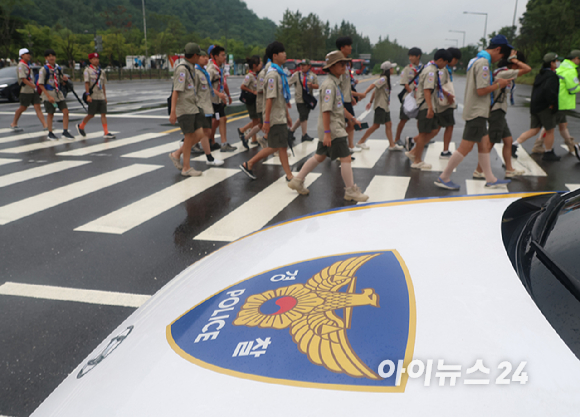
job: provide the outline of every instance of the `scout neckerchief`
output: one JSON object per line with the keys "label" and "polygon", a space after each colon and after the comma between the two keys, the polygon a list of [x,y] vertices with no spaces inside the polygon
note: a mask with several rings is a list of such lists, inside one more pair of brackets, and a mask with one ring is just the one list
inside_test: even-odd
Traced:
{"label": "scout neckerchief", "polygon": [[[485,50],[479,52],[476,57],[471,60],[468,65],[467,71],[469,71],[475,62],[482,58],[484,58],[488,61],[489,67],[490,69],[492,65],[491,58],[490,54],[486,51]],[[490,73],[490,85],[494,84],[493,83],[493,73]],[[490,94],[492,106],[494,102],[493,94]]]}
{"label": "scout neckerchief", "polygon": [[420,62],[416,67],[412,64],[411,63],[411,68],[414,72],[414,80],[413,82],[415,86],[417,86],[419,81],[419,77],[417,77],[418,72],[419,72],[422,70],[423,66]]}
{"label": "scout neckerchief", "polygon": [[[513,105],[514,105],[514,94],[515,86],[516,86],[514,81],[511,82],[510,97],[510,104]],[[493,72],[493,76],[496,77],[501,72],[508,70],[508,68],[506,67],[502,67],[497,69]],[[504,92],[505,94],[505,90],[504,88]]]}
{"label": "scout neckerchief", "polygon": [[49,71],[51,70],[53,71],[54,87],[55,91],[59,91],[58,79],[57,74],[58,65],[55,65],[54,69],[47,61],[46,65],[46,69],[47,67]]}
{"label": "scout neckerchief", "polygon": [[211,83],[210,76],[206,69],[198,64],[197,65],[196,63],[195,68],[201,71],[205,76],[207,80],[209,88],[211,92],[211,95],[214,96],[215,94],[213,88],[211,87]]}
{"label": "scout neckerchief", "polygon": [[31,81],[31,76],[30,78],[31,72],[30,67],[28,63],[25,61],[21,59],[20,62],[26,66],[28,70],[28,74],[26,79],[29,81]]}
{"label": "scout neckerchief", "polygon": [[308,86],[307,87],[308,77],[308,73],[311,71],[309,70],[305,73],[304,74],[301,70],[299,74],[299,80],[301,75],[302,75],[302,83],[304,90],[308,93],[309,93]]}
{"label": "scout neckerchief", "polygon": [[452,68],[447,65],[446,68],[449,74],[450,80],[452,83],[453,81],[453,72]]}
{"label": "scout neckerchief", "polygon": [[214,58],[212,58],[212,62],[213,64],[219,72],[220,76],[220,80],[219,91],[223,93],[224,91],[224,75],[222,70],[217,64]]}
{"label": "scout neckerchief", "polygon": [[[101,70],[100,66],[96,68],[91,64],[89,66],[90,70],[91,68],[98,76],[101,72]],[[98,77],[98,81],[97,84],[99,89],[102,89],[101,84],[101,79],[102,78]]]}
{"label": "scout neckerchief", "polygon": [[283,92],[283,96],[286,102],[289,103],[291,98],[291,94],[290,89],[288,82],[287,77],[285,73],[280,66],[272,62],[270,70],[274,69],[278,73],[282,80]]}
{"label": "scout neckerchief", "polygon": [[426,64],[426,66],[431,65],[435,66],[436,70],[437,78],[438,95],[439,99],[443,100],[444,98],[444,96],[440,78],[439,73],[439,69],[436,63],[433,60]]}

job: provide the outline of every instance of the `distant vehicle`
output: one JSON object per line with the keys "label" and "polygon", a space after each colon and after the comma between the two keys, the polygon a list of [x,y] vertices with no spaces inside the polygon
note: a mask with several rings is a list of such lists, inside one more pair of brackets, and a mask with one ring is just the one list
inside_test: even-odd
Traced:
{"label": "distant vehicle", "polygon": [[327,73],[322,69],[325,64],[325,62],[323,61],[311,61],[311,71],[316,74],[319,75],[324,75]]}
{"label": "distant vehicle", "polygon": [[[18,82],[17,71],[17,66],[11,66],[0,69],[0,98],[4,98],[11,102],[18,102],[21,87]],[[33,74],[32,79],[37,75],[41,67],[36,65],[30,65]],[[67,84],[63,85],[62,92],[66,99],[69,91]],[[72,86],[72,82],[69,80],[70,85]]]}
{"label": "distant vehicle", "polygon": [[364,73],[365,67],[367,66],[367,62],[366,60],[358,59],[353,59],[352,61],[352,65],[351,70],[354,76],[354,74],[359,75],[363,75]]}
{"label": "distant vehicle", "polygon": [[300,70],[299,62],[301,62],[301,60],[297,59],[287,59],[286,63],[284,64],[284,68],[287,69],[290,74],[292,74],[295,72]]}

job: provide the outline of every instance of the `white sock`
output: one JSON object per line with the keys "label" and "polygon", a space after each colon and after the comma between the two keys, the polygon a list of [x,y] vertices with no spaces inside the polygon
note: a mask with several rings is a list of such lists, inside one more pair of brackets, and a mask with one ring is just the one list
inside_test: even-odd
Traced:
{"label": "white sock", "polygon": [[478,161],[482,169],[485,176],[486,182],[491,183],[493,183],[497,181],[497,179],[493,174],[491,167],[490,158],[490,154],[488,153],[478,153]]}
{"label": "white sock", "polygon": [[[520,145],[520,144],[517,140],[514,142],[512,143],[517,147],[521,146]],[[540,137],[542,137],[541,135]]]}
{"label": "white sock", "polygon": [[353,174],[351,165],[351,161],[347,163],[341,162],[341,174],[346,187],[346,188],[350,188],[355,185],[354,184]]}
{"label": "white sock", "polygon": [[316,160],[315,156],[313,156],[307,160],[300,171],[296,176],[298,178],[302,180],[304,180],[308,173],[309,173],[316,168],[319,164],[320,163]]}
{"label": "white sock", "polygon": [[451,174],[456,167],[463,161],[464,157],[460,152],[456,150],[449,159],[448,163],[446,167],[440,176],[440,178],[446,182],[450,181],[450,178]]}

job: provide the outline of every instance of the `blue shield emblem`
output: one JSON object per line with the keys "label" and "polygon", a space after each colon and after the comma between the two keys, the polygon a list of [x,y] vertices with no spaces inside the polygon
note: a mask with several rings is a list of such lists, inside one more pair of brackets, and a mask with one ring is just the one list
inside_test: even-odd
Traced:
{"label": "blue shield emblem", "polygon": [[233,376],[265,382],[306,387],[360,391],[387,392],[404,392],[408,374],[403,374],[397,385],[397,371],[385,379],[378,374],[379,363],[387,360],[407,366],[412,359],[415,336],[415,301],[412,283],[407,268],[396,250],[344,254],[309,260],[277,268],[249,278],[218,293],[189,310],[167,327],[167,338],[173,349],[184,358],[202,367]]}

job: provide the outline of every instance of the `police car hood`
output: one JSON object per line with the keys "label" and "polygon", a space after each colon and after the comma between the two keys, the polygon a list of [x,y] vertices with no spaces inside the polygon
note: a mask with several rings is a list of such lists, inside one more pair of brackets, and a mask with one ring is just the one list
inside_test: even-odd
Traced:
{"label": "police car hood", "polygon": [[[502,215],[509,204],[523,195],[498,195],[494,196],[420,200],[360,206],[307,216],[262,230],[226,246],[185,270],[127,319],[89,357],[78,366],[33,415],[38,416],[222,416],[371,415],[438,416],[571,415],[580,405],[580,362],[551,327],[523,287],[504,250],[501,233]],[[450,374],[460,372],[453,384]]]}

